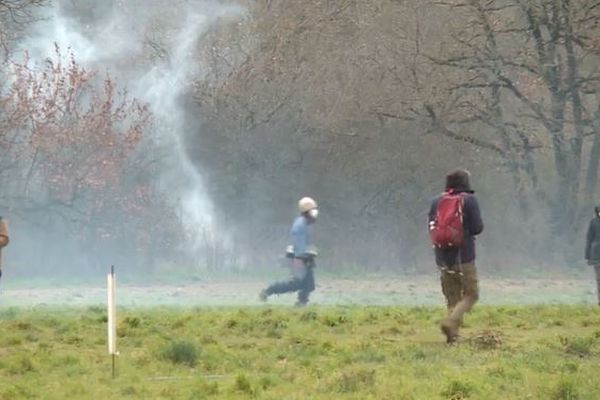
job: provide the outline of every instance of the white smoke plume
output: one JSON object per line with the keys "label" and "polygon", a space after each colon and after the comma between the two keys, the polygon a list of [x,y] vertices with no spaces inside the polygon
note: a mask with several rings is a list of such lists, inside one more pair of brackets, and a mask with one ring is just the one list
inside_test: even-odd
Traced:
{"label": "white smoke plume", "polygon": [[54,54],[55,46],[73,53],[76,60],[86,68],[108,73],[117,78],[120,85],[125,85],[131,95],[149,104],[154,115],[155,141],[163,148],[169,149],[167,159],[160,162],[169,167],[157,177],[157,185],[171,196],[171,200],[179,202],[182,219],[188,231],[195,233],[196,241],[193,250],[197,250],[208,234],[212,241],[218,236],[213,215],[213,206],[205,191],[201,174],[191,162],[184,143],[186,112],[180,100],[189,90],[195,80],[202,78],[203,71],[195,52],[202,35],[220,18],[237,18],[244,12],[240,7],[201,0],[194,1],[178,0],[168,2],[157,0],[96,1],[92,0],[73,1],[61,0],[42,11],[47,14],[32,26],[30,33],[21,45],[22,51],[27,51],[32,62],[41,62]]}

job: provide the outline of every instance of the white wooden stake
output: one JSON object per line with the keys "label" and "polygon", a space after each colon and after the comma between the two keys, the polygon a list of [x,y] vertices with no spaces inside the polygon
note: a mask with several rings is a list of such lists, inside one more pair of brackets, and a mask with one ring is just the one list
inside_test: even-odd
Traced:
{"label": "white wooden stake", "polygon": [[116,299],[115,295],[116,289],[116,281],[114,271],[114,266],[111,266],[111,270],[107,277],[107,291],[108,297],[107,301],[108,323],[108,354],[112,356],[112,376],[115,377],[115,356],[118,354],[116,344]]}

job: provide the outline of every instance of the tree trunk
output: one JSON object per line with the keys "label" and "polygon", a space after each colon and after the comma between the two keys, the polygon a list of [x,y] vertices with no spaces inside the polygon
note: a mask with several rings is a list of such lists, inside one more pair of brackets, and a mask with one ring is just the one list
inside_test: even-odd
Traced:
{"label": "tree trunk", "polygon": [[591,206],[594,201],[594,197],[596,193],[598,178],[598,170],[600,163],[600,98],[593,122],[594,132],[593,142],[588,161],[588,165],[586,179],[586,185],[585,202],[587,206]]}
{"label": "tree trunk", "polygon": [[552,121],[550,121],[549,132],[551,138],[554,160],[555,170],[558,178],[557,185],[557,193],[556,200],[551,204],[554,211],[557,230],[561,231],[571,214],[569,200],[570,186],[565,142],[565,138],[563,130],[564,124],[564,114],[565,100],[556,94],[552,94]]}
{"label": "tree trunk", "polygon": [[583,107],[580,95],[580,89],[577,82],[579,75],[579,70],[573,40],[573,30],[571,24],[571,13],[569,1],[563,1],[562,5],[564,29],[564,44],[567,56],[567,87],[569,91],[572,105],[572,111],[575,128],[575,136],[570,142],[570,161],[568,164],[569,202],[572,214],[571,219],[567,221],[571,223],[568,231],[572,233],[571,237],[575,237],[575,233],[580,222],[576,217],[581,214],[580,196],[579,198],[584,134]]}
{"label": "tree trunk", "polygon": [[[491,91],[491,125],[494,126],[500,137],[501,142],[504,149],[505,159],[513,181],[514,191],[516,195],[516,200],[523,217],[526,218],[530,215],[525,192],[524,184],[521,175],[521,164],[512,139],[510,130],[505,123],[501,100],[502,100],[501,85],[498,83],[493,83]],[[499,59],[498,47],[495,33],[491,25],[487,15],[480,1],[471,3],[476,8],[486,36],[486,46],[494,58]],[[502,76],[501,65],[494,65],[492,69],[495,79],[498,79]]]}

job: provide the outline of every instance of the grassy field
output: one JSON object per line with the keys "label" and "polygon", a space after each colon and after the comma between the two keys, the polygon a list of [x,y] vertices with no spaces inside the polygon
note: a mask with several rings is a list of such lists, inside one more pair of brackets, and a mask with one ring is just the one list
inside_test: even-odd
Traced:
{"label": "grassy field", "polygon": [[106,354],[106,311],[100,307],[61,309],[40,306],[31,308],[0,308],[0,399],[200,399],[209,398],[242,399],[246,398],[269,399],[600,399],[600,308],[589,306],[478,307],[468,319],[463,341],[456,347],[446,347],[437,328],[442,309],[423,307],[312,307],[297,309],[275,306],[236,308],[131,308],[119,310],[117,378],[111,379],[110,357]]}

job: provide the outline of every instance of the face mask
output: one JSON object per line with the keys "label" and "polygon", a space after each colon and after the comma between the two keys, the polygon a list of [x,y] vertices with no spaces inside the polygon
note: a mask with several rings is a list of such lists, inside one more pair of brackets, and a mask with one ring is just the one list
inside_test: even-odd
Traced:
{"label": "face mask", "polygon": [[310,209],[308,213],[311,218],[316,219],[319,213],[319,210],[317,209]]}

